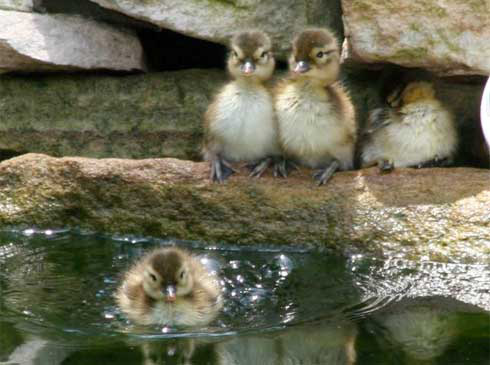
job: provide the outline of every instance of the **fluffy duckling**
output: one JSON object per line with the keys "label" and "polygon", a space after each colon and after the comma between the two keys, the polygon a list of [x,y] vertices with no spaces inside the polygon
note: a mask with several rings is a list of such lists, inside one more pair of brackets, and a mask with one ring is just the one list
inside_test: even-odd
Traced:
{"label": "fluffy duckling", "polygon": [[390,107],[376,109],[371,112],[368,120],[367,127],[363,134],[361,158],[363,168],[377,164],[381,171],[389,171],[395,167],[419,167],[449,164],[457,148],[458,141],[456,128],[453,116],[436,98],[432,83],[419,81],[409,83],[405,88],[396,90],[388,96],[387,101]]}
{"label": "fluffy duckling", "polygon": [[[275,105],[278,123],[278,132],[280,145],[285,156],[303,165],[311,168],[320,169],[314,176],[320,185],[326,183],[337,170],[345,170],[353,167],[354,148],[356,140],[356,131],[355,112],[350,99],[340,84],[336,82],[340,69],[340,60],[339,47],[337,41],[331,32],[325,29],[308,29],[299,34],[293,41],[292,52],[289,61],[290,71],[290,77],[279,84],[275,91]],[[282,174],[287,173],[283,167]]]}
{"label": "fluffy duckling", "polygon": [[205,325],[212,321],[217,315],[222,306],[222,299],[220,293],[220,287],[217,280],[200,262],[197,258],[178,248],[160,248],[144,256],[126,273],[122,284],[117,291],[116,298],[118,305],[128,318],[137,324],[144,325],[158,324],[168,326],[200,326]]}
{"label": "fluffy duckling", "polygon": [[222,182],[234,172],[229,163],[241,161],[251,162],[251,176],[259,177],[272,162],[272,157],[280,155],[274,122],[273,101],[269,92],[262,84],[271,77],[275,66],[275,61],[271,52],[271,42],[269,37],[261,31],[247,31],[236,34],[231,40],[229,57],[227,63],[228,70],[234,79],[222,88],[216,96],[205,114],[204,121],[205,140],[203,150],[204,158],[211,162],[211,180],[218,182]]}

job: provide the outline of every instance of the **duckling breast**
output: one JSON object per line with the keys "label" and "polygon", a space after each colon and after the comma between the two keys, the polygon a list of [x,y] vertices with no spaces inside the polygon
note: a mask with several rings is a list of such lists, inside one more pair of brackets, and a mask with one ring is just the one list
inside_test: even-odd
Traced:
{"label": "duckling breast", "polygon": [[223,91],[218,100],[216,117],[210,127],[214,135],[218,136],[222,144],[222,152],[225,158],[231,161],[249,161],[280,154],[277,142],[277,133],[274,124],[274,115],[272,97],[265,88],[258,86],[254,88],[247,88],[231,83]]}

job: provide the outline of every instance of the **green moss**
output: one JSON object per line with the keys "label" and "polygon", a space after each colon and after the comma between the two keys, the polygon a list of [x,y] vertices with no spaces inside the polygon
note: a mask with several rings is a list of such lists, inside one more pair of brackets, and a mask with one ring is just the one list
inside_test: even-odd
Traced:
{"label": "green moss", "polygon": [[479,0],[460,0],[462,4],[468,6],[475,15],[481,14],[484,15],[488,16],[489,7],[487,2]]}
{"label": "green moss", "polygon": [[352,8],[356,15],[362,15],[366,16],[366,13],[370,13],[373,9],[372,5],[367,2],[368,1],[362,0],[353,0],[351,3]]}
{"label": "green moss", "polygon": [[438,29],[437,32],[439,38],[450,51],[454,53],[463,53],[464,51],[461,47],[452,41],[453,38],[456,38],[454,37],[450,37],[445,29]]}
{"label": "green moss", "polygon": [[[11,151],[47,153],[54,156],[73,155],[92,157],[117,157],[136,158],[159,157],[176,157],[184,159],[198,159],[201,139],[202,117],[212,95],[226,76],[222,71],[206,71],[191,70],[183,72],[125,76],[121,77],[76,75],[22,76],[0,76],[0,98],[2,105],[0,116],[0,146]],[[181,89],[182,93],[176,93],[175,89]]]}
{"label": "green moss", "polygon": [[420,26],[420,24],[416,23],[411,23],[410,26],[409,26],[412,31],[417,32],[421,32],[422,30]]}
{"label": "green moss", "polygon": [[411,60],[423,60],[427,57],[428,53],[427,49],[423,47],[415,47],[413,48],[407,48],[399,50],[394,54],[389,57],[389,59],[396,61]]}

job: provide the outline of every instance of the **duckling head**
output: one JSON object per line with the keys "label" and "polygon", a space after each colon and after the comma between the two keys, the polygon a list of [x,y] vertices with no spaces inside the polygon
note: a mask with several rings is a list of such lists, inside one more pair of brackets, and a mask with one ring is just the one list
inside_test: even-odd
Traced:
{"label": "duckling head", "polygon": [[306,78],[312,81],[316,81],[322,85],[329,85],[337,79],[340,68],[340,56],[338,43],[335,37],[329,30],[320,28],[312,28],[302,32],[293,40],[292,53],[289,59],[289,65],[293,78]]}
{"label": "duckling head", "polygon": [[402,104],[406,105],[407,104],[419,101],[426,100],[430,100],[435,98],[435,91],[432,84],[429,82],[421,81],[416,82],[412,82],[407,85],[403,91],[401,96]]}
{"label": "duckling head", "polygon": [[264,32],[256,30],[241,32],[233,36],[230,43],[230,53],[228,59],[227,66],[230,73],[235,78],[248,79],[262,81],[269,79],[272,75],[275,65],[275,61],[271,51],[271,40]]}
{"label": "duckling head", "polygon": [[435,91],[432,83],[425,81],[415,81],[407,84],[403,87],[398,87],[388,95],[387,100],[388,105],[395,108],[403,106],[412,103],[427,100],[431,100],[435,98]]}
{"label": "duckling head", "polygon": [[149,256],[144,270],[143,287],[147,295],[156,300],[163,300],[170,303],[175,301],[178,297],[184,296],[190,293],[193,287],[193,278],[191,274],[187,256],[184,252],[178,249],[169,248],[167,249],[159,250]]}

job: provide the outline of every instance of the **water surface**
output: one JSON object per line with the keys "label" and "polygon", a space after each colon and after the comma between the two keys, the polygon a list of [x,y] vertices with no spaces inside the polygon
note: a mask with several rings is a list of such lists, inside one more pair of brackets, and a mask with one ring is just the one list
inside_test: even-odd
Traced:
{"label": "water surface", "polygon": [[219,273],[223,289],[224,308],[217,320],[206,327],[192,330],[159,327],[137,328],[127,321],[114,304],[113,295],[122,274],[134,260],[151,248],[176,244],[171,241],[134,237],[108,237],[80,232],[23,230],[0,232],[0,364],[248,364],[454,364],[469,365],[490,364],[490,270],[488,266],[412,262],[396,259],[383,260],[366,256],[345,257],[329,252],[294,246],[222,246],[188,242],[176,243],[200,256],[205,264]]}

